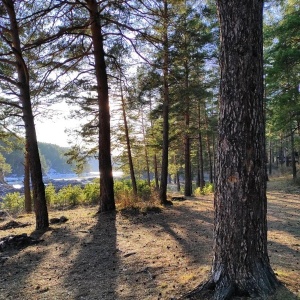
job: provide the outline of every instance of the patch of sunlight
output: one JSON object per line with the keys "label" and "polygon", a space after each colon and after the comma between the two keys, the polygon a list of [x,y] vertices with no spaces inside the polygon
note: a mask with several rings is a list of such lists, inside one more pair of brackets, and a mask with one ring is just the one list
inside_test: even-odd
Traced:
{"label": "patch of sunlight", "polygon": [[185,273],[179,278],[179,283],[184,285],[185,284],[189,282],[198,278],[198,274],[194,274],[196,273],[189,271]]}
{"label": "patch of sunlight", "polygon": [[182,275],[178,278],[178,283],[184,285],[192,281],[198,281],[204,280],[207,276],[211,268],[211,266],[209,265],[201,265],[201,268],[193,270],[194,271],[187,271]]}
{"label": "patch of sunlight", "polygon": [[296,248],[300,246],[300,240],[298,239],[293,235],[285,231],[271,229],[267,232],[269,232],[268,237],[268,241],[272,241],[287,246],[292,249],[295,250],[299,250]]}

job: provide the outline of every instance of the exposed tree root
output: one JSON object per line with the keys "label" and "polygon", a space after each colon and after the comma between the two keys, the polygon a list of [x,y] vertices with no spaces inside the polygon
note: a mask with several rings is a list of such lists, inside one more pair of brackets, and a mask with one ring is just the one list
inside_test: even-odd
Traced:
{"label": "exposed tree root", "polygon": [[225,276],[221,278],[215,283],[212,278],[205,283],[199,286],[192,291],[184,295],[180,298],[181,300],[185,299],[198,300],[227,300],[234,299],[234,297],[242,297],[254,299],[267,299],[268,296],[273,294],[280,285],[276,278],[272,276],[267,276],[266,277],[267,273],[263,273],[258,276],[245,279],[234,282],[234,281],[229,279],[229,277]]}

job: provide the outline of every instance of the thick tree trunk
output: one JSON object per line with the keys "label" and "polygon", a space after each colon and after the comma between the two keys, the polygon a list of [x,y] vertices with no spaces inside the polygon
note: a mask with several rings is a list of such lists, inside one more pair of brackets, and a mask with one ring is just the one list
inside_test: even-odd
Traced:
{"label": "thick tree trunk", "polygon": [[267,222],[266,218],[267,208],[265,172],[265,135],[263,101],[262,17],[263,1],[255,0],[244,2],[237,0],[217,0],[221,29],[221,74],[219,131],[215,202],[215,224],[214,257],[211,282],[215,285],[216,294],[218,299],[224,299],[231,294],[251,296],[264,296],[273,292],[277,284],[276,278],[270,266],[267,250]]}
{"label": "thick tree trunk", "polygon": [[132,185],[134,196],[137,196],[137,187],[134,169],[131,151],[131,147],[130,142],[129,133],[126,115],[125,100],[123,94],[122,83],[120,79],[121,103],[122,101],[122,110],[124,125],[125,134],[127,151],[130,174]]}
{"label": "thick tree trunk", "polygon": [[99,112],[99,160],[100,182],[100,203],[99,212],[115,210],[114,189],[111,158],[110,122],[110,115],[108,91],[108,87],[107,76],[103,43],[102,29],[98,4],[96,0],[85,0],[90,14],[91,32],[94,50],[95,68],[97,84],[97,88]]}
{"label": "thick tree trunk", "polygon": [[163,138],[162,161],[161,174],[160,189],[160,201],[162,205],[170,204],[167,198],[168,171],[168,162],[169,140],[169,82],[168,84],[169,78],[169,53],[168,30],[168,4],[167,0],[164,0],[163,21],[164,22],[163,29],[164,30],[163,37],[163,48],[164,56],[163,54],[164,59],[163,66],[163,89],[164,93],[163,108]]}
{"label": "thick tree trunk", "polygon": [[45,187],[43,182],[41,164],[39,155],[38,146],[34,121],[30,96],[29,79],[29,74],[28,69],[23,57],[19,35],[19,30],[14,7],[14,2],[11,0],[5,0],[3,2],[7,10],[10,19],[11,31],[11,37],[13,46],[12,48],[16,61],[20,94],[20,99],[22,106],[23,119],[25,127],[25,139],[28,146],[28,151],[33,193],[34,206],[36,218],[36,229],[44,229],[49,227],[48,213],[47,208],[45,194]]}
{"label": "thick tree trunk", "polygon": [[217,0],[221,31],[221,74],[220,97],[219,133],[216,178],[214,236],[214,256],[210,280],[203,288],[214,289],[214,299],[231,299],[234,295],[241,296],[260,297],[264,299],[276,289],[278,282],[270,266],[267,250],[267,214],[265,152],[265,137],[263,101],[262,17],[263,1],[259,0],[244,1],[236,0]]}

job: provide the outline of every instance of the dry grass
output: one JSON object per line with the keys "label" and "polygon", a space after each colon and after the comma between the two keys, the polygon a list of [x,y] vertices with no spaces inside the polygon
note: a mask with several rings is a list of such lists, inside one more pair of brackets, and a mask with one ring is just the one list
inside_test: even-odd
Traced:
{"label": "dry grass", "polygon": [[[18,299],[22,300],[45,299],[76,299],[129,300],[136,299],[147,300],[176,298],[195,287],[209,275],[212,255],[213,203],[212,196],[205,196],[176,202],[172,207],[157,209],[146,206],[120,212],[116,214],[105,214],[95,215],[97,207],[80,207],[70,210],[50,212],[50,218],[65,215],[69,220],[66,224],[52,225],[50,229],[43,233],[35,232],[33,215],[21,215],[17,221],[33,223],[28,227],[0,232],[0,237],[25,232],[44,239],[44,243],[19,250],[12,250],[0,253],[0,257],[9,258],[0,267],[0,299]],[[270,299],[282,300],[295,299],[300,296],[300,276],[299,257],[300,243],[299,234],[300,210],[299,206],[300,198],[299,194],[286,193],[284,187],[278,188],[284,182],[278,181],[268,183],[271,190],[268,194],[269,202],[269,248],[271,263],[278,277],[286,287]]]}

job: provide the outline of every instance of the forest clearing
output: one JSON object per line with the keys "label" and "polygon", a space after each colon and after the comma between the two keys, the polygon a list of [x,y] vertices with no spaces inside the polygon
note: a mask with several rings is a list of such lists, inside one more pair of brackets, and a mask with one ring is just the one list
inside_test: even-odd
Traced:
{"label": "forest clearing", "polygon": [[[26,233],[45,241],[19,250],[11,249],[0,253],[0,299],[101,299],[105,300],[122,299],[176,299],[194,288],[207,278],[211,266],[213,229],[213,195],[199,197],[191,197],[184,201],[174,201],[173,206],[141,212],[131,209],[120,212],[95,215],[97,207],[81,207],[65,210],[53,210],[49,212],[50,218],[64,216],[70,219],[65,223],[52,225],[44,234],[35,232],[34,216],[25,214],[14,220],[23,223],[31,223],[26,227],[0,231],[0,238],[8,235]],[[299,219],[300,211],[299,203],[300,199],[299,192],[294,186],[286,187],[283,181],[273,180],[268,183],[268,228],[268,245],[271,264],[278,278],[285,286],[274,296],[268,299],[298,299],[300,295],[300,255]],[[6,223],[11,219],[1,220],[0,226]]]}

